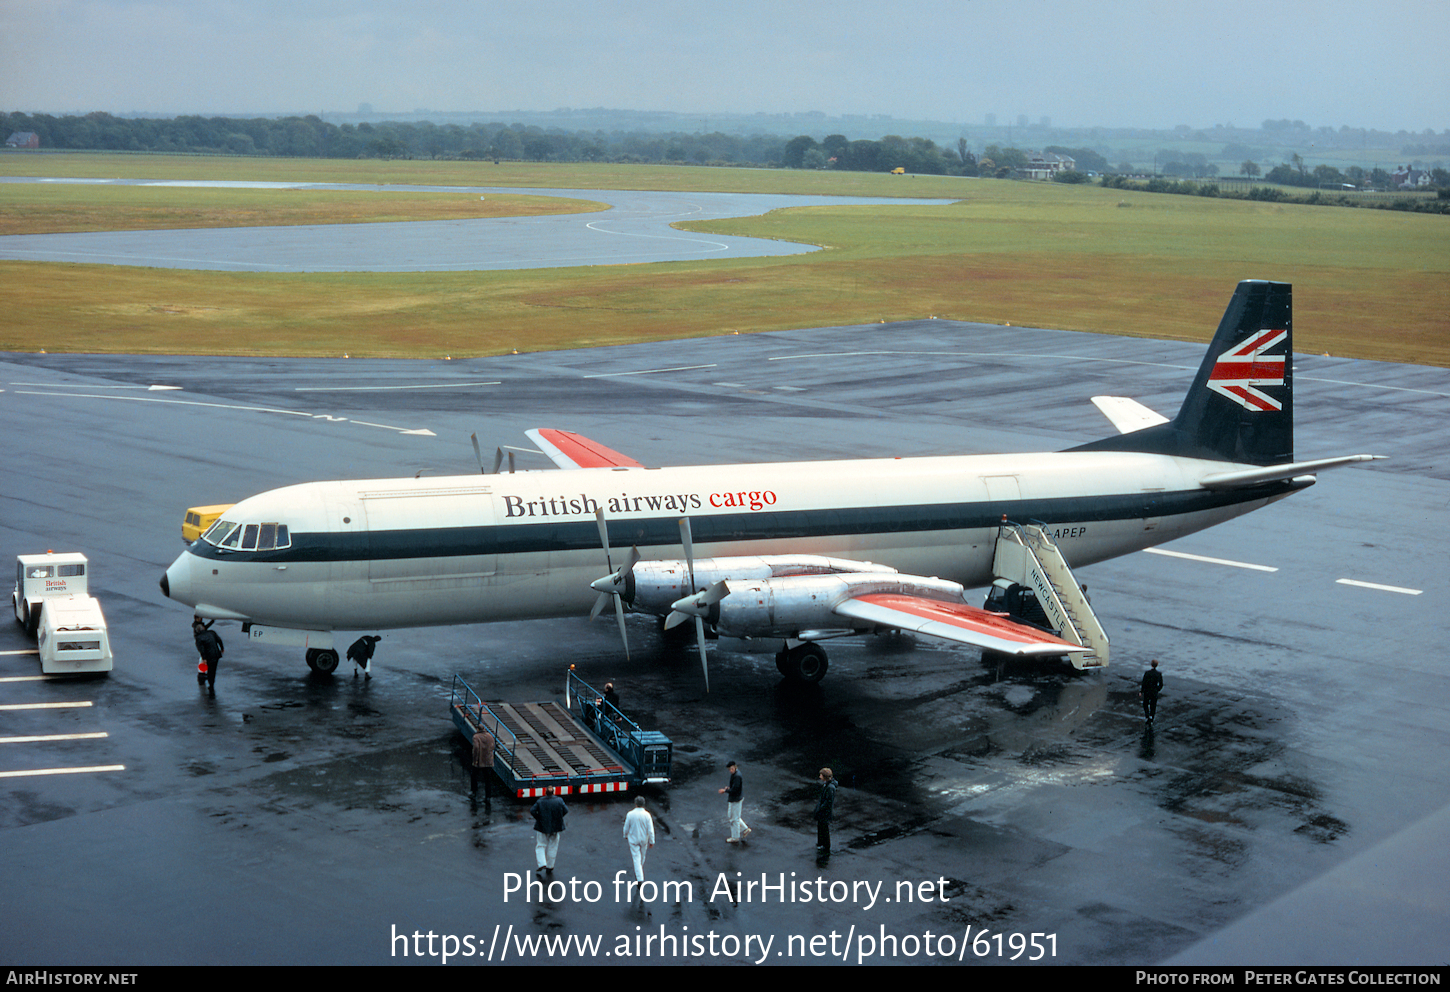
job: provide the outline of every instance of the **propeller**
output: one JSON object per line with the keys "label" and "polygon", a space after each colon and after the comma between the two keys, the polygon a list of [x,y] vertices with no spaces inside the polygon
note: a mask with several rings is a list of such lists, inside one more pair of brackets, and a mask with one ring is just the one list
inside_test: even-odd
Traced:
{"label": "propeller", "polygon": [[491,471],[485,468],[477,436],[475,432],[470,437],[481,474],[499,474],[507,449],[508,467],[509,474],[513,474],[515,470],[515,451],[532,452],[533,449],[520,449],[509,446],[502,446],[497,448],[495,457]]}
{"label": "propeller", "polygon": [[697,590],[694,573],[692,533],[689,518],[680,518],[679,525],[691,590],[690,594],[671,604],[671,612],[665,622],[665,628],[670,629],[682,622],[689,616],[694,617],[703,675],[707,694],[709,690],[704,618],[712,606],[728,595],[729,590],[724,580],[717,581],[707,589]]}
{"label": "propeller", "polygon": [[606,557],[606,564],[611,570],[609,574],[591,583],[591,587],[599,593],[590,614],[590,621],[599,615],[611,595],[614,601],[617,623],[628,659],[629,650],[622,593],[625,589],[628,578],[640,558],[637,548],[633,548],[626,564],[616,571],[613,566],[607,526],[602,508],[597,508],[595,516]]}

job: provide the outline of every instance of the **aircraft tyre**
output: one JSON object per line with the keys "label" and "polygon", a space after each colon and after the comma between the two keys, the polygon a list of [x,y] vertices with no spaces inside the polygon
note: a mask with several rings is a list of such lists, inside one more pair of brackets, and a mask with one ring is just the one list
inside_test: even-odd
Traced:
{"label": "aircraft tyre", "polygon": [[807,684],[819,683],[825,676],[829,668],[826,652],[816,643],[806,643],[794,648],[787,648],[777,654],[776,659],[778,668],[787,680]]}
{"label": "aircraft tyre", "polygon": [[316,672],[323,674],[332,674],[338,666],[340,659],[337,651],[333,649],[307,649],[306,658],[309,668]]}

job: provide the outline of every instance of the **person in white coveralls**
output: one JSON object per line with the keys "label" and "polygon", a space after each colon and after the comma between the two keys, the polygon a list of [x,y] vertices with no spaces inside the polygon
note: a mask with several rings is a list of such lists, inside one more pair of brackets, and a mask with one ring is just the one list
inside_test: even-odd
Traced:
{"label": "person in white coveralls", "polygon": [[653,819],[645,808],[645,798],[641,796],[635,798],[635,808],[628,813],[624,822],[623,835],[631,851],[636,882],[644,882],[643,868],[648,849],[655,844],[655,835]]}

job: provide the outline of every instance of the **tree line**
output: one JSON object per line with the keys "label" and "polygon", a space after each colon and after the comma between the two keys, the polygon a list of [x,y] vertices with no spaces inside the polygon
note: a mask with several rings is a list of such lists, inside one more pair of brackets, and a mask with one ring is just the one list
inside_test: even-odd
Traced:
{"label": "tree line", "polygon": [[1435,198],[1404,196],[1375,199],[1322,189],[1314,189],[1306,194],[1292,193],[1278,186],[1253,186],[1247,189],[1225,189],[1215,182],[1200,182],[1172,179],[1157,176],[1143,180],[1121,175],[1105,175],[1098,182],[1105,188],[1156,193],[1329,206],[1383,209],[1445,215],[1450,214],[1450,188],[1437,188]]}
{"label": "tree line", "polygon": [[[819,141],[805,134],[787,140],[775,135],[630,131],[574,131],[513,123],[436,124],[429,121],[332,124],[315,115],[274,118],[239,118],[190,115],[171,118],[119,117],[103,112],[62,116],[0,112],[0,131],[37,133],[44,149],[287,157],[490,160],[759,166],[877,172],[901,168],[912,174],[1005,176],[1028,162],[1027,152],[990,145],[979,161],[963,137],[954,148],[943,148],[930,139],[889,135],[877,140],[853,140],[836,133]],[[1077,158],[1080,169],[1105,170],[1107,162],[1090,149],[1047,148]]]}
{"label": "tree line", "polygon": [[402,158],[585,162],[776,165],[783,158],[785,141],[777,136],[635,132],[571,131],[513,123],[435,124],[429,121],[332,124],[315,115],[274,118],[243,118],[184,116],[169,119],[117,117],[100,111],[77,116],[13,113],[0,114],[0,127],[5,133],[32,132],[40,136],[41,147],[49,149],[338,158]]}

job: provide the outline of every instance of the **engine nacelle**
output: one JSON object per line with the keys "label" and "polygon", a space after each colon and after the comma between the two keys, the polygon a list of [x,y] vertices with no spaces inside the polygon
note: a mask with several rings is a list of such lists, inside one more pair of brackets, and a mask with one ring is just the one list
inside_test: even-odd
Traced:
{"label": "engine nacelle", "polygon": [[625,587],[621,594],[624,602],[636,611],[662,616],[669,615],[673,602],[724,580],[734,592],[738,582],[743,589],[746,583],[788,578],[792,583],[814,577],[852,576],[867,573],[875,575],[893,575],[896,571],[885,566],[823,556],[796,555],[792,556],[737,556],[701,559],[694,562],[695,589],[690,588],[688,564],[682,560],[640,560],[625,577]]}
{"label": "engine nacelle", "polygon": [[728,582],[729,592],[716,606],[718,618],[711,617],[721,634],[736,637],[772,637],[795,638],[800,632],[850,628],[869,630],[872,625],[837,615],[834,611],[836,605],[852,597],[877,593],[910,595],[954,603],[965,603],[965,589],[960,584],[946,580],[901,576],[894,572],[810,575]]}

